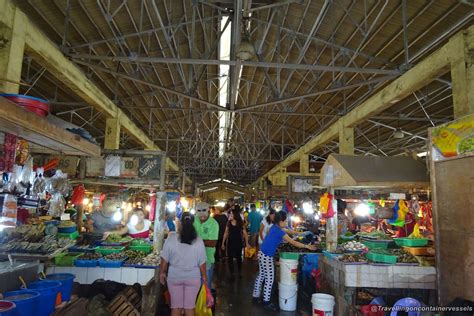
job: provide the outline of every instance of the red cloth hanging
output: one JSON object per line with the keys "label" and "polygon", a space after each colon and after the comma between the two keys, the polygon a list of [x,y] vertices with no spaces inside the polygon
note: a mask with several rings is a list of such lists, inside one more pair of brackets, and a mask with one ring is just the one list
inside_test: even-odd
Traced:
{"label": "red cloth hanging", "polygon": [[293,206],[292,202],[288,199],[286,199],[285,202],[286,209],[288,213],[295,214],[294,206]]}
{"label": "red cloth hanging", "polygon": [[155,220],[156,206],[157,202],[156,195],[152,195],[150,199],[150,208],[149,219],[150,221],[154,221]]}
{"label": "red cloth hanging", "polygon": [[75,205],[78,205],[82,203],[84,199],[85,193],[85,189],[83,185],[81,184],[74,188],[71,198],[71,203]]}

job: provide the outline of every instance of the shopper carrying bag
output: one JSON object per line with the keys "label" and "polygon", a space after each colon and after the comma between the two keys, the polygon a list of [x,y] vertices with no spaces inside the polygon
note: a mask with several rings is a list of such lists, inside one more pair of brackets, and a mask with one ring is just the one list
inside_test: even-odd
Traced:
{"label": "shopper carrying bag", "polygon": [[181,316],[183,311],[185,316],[192,316],[196,315],[195,310],[196,299],[202,284],[207,284],[206,265],[207,256],[203,240],[199,237],[193,225],[194,219],[192,215],[188,213],[184,213],[181,219],[181,223],[179,233],[170,233],[165,243],[161,253],[160,276],[160,282],[167,285],[170,293],[171,305],[171,316]]}

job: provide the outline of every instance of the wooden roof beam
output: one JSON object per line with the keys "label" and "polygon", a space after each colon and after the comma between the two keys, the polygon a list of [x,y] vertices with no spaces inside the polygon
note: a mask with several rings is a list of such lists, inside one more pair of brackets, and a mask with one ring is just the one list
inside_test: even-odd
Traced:
{"label": "wooden roof beam", "polygon": [[[55,44],[45,35],[27,17],[24,27],[26,29],[25,50],[30,55],[53,75],[85,101],[99,111],[104,113],[109,118],[114,118],[118,120],[121,126],[127,133],[138,141],[145,149],[152,150],[160,150],[148,136],[120,109],[92,82],[91,82],[81,70],[65,57]],[[10,19],[8,12],[13,12],[20,9],[15,6],[11,1],[2,1],[0,7],[5,14],[0,14],[0,25],[9,25]],[[178,166],[167,158],[167,164],[171,170],[179,170]]]}
{"label": "wooden roof beam", "polygon": [[[463,38],[463,43],[469,47],[473,46],[473,36],[468,35],[474,33],[474,26],[470,26],[468,30],[462,31],[453,36],[447,43],[420,62],[401,76],[386,86],[367,100],[342,117],[331,125],[321,133],[317,135],[285,159],[262,176],[261,179],[284,169],[289,165],[300,160],[302,156],[312,153],[317,148],[338,137],[341,127],[354,127],[358,124],[373,117],[389,108],[414,92],[420,89],[438,78],[442,75],[450,71],[452,64],[459,60],[459,48],[460,38]],[[453,81],[453,91],[455,83]],[[460,51],[464,53],[465,49]]]}

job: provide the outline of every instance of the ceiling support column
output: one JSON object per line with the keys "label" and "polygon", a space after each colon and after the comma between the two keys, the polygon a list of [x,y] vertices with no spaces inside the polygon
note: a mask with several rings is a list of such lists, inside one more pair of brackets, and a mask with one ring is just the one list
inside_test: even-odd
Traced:
{"label": "ceiling support column", "polygon": [[346,127],[343,124],[344,120],[340,120],[339,123],[339,153],[341,154],[350,155],[354,155],[354,128]]}
{"label": "ceiling support column", "polygon": [[453,98],[454,118],[458,118],[469,114],[474,113],[474,56],[472,52],[474,51],[474,28],[470,28],[454,36],[449,42],[452,55],[450,59]]}
{"label": "ceiling support column", "polygon": [[7,25],[0,23],[0,92],[18,94],[20,88],[21,74],[26,34],[26,17],[24,13],[15,7],[16,8],[7,8],[4,4],[0,4],[0,15],[5,14]]}
{"label": "ceiling support column", "polygon": [[120,137],[121,127],[120,122],[118,119],[112,118],[107,118],[106,121],[106,128],[104,145],[104,149],[112,150],[116,150],[119,149],[120,145]]}
{"label": "ceiling support column", "polygon": [[300,174],[303,176],[308,176],[309,174],[309,155],[305,154],[303,154],[300,159]]}

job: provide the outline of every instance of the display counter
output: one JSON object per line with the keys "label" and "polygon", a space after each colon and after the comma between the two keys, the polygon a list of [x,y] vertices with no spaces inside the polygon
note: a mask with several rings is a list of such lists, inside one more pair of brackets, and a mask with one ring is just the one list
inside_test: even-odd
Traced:
{"label": "display counter", "polygon": [[385,264],[346,264],[333,258],[323,257],[320,261],[320,265],[325,286],[327,291],[334,295],[336,299],[336,309],[339,314],[349,315],[352,307],[357,305],[355,297],[356,290],[361,288],[378,289],[390,289],[387,291],[393,291],[400,289],[406,292],[412,290],[417,290],[428,291],[427,295],[430,299],[435,297],[436,283],[436,267],[431,267],[397,264],[393,265]]}
{"label": "display counter", "polygon": [[74,281],[83,284],[91,284],[95,281],[100,279],[113,281],[131,285],[138,283],[144,287],[155,275],[155,269],[147,268],[135,268],[131,267],[111,268],[92,267],[88,268],[80,267],[64,267],[52,266],[46,268],[47,274],[56,273],[73,273],[76,277]]}

